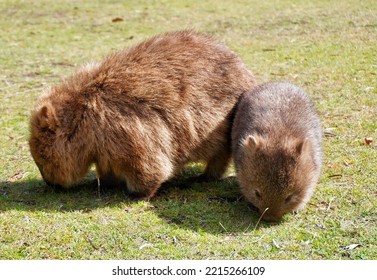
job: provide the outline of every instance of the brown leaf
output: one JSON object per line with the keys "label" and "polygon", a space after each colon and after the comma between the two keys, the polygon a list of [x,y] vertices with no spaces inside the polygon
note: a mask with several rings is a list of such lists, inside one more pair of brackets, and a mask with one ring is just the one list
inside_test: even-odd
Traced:
{"label": "brown leaf", "polygon": [[365,137],[364,142],[365,140],[366,145],[370,145],[373,141],[373,138],[371,137]]}
{"label": "brown leaf", "polygon": [[123,18],[117,17],[115,18],[114,19],[113,17],[112,22],[119,22],[123,21]]}
{"label": "brown leaf", "polygon": [[22,179],[29,173],[27,172],[22,171],[24,170],[19,170],[9,179],[8,180],[9,183],[13,183]]}

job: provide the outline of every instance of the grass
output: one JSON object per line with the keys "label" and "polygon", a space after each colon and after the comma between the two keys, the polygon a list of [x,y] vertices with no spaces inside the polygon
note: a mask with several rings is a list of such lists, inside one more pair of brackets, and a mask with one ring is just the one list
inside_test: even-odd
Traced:
{"label": "grass", "polygon": [[[301,0],[271,1],[128,1],[16,1],[0,0],[0,66],[0,128],[0,259],[377,259],[377,139],[377,1],[369,0],[360,2],[351,0],[310,2]],[[58,82],[82,63],[100,59],[111,51],[132,45],[141,40],[161,32],[187,27],[214,35],[241,56],[260,82],[286,80],[304,87],[312,98],[321,116],[325,133],[324,142],[324,168],[315,195],[305,210],[295,215],[287,215],[281,224],[257,223],[259,216],[242,200],[236,181],[230,178],[218,183],[195,184],[189,189],[165,188],[150,202],[134,202],[120,190],[104,192],[99,195],[90,174],[77,190],[58,193],[46,187],[30,155],[27,143],[30,110],[43,89]],[[185,176],[196,174],[203,168],[200,164],[191,164],[186,171]],[[375,140],[370,146],[364,143],[364,137],[371,137]],[[111,22],[118,16],[124,21]],[[360,244],[357,248],[346,246]],[[231,168],[228,174],[235,175]]]}

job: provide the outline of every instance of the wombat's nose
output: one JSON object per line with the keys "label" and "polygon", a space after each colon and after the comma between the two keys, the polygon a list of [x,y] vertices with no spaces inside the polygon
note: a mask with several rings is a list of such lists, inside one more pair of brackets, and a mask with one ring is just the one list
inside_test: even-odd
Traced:
{"label": "wombat's nose", "polygon": [[263,216],[263,217],[262,219],[268,222],[279,222],[281,219],[281,217],[271,216]]}
{"label": "wombat's nose", "polygon": [[280,214],[271,212],[269,214],[268,210],[266,211],[261,211],[261,213],[265,212],[264,213],[262,217],[263,220],[269,222],[278,222],[280,221],[282,216]]}
{"label": "wombat's nose", "polygon": [[51,187],[56,191],[60,191],[64,188],[60,185],[58,184],[55,184],[49,181],[44,179],[45,183],[50,187]]}

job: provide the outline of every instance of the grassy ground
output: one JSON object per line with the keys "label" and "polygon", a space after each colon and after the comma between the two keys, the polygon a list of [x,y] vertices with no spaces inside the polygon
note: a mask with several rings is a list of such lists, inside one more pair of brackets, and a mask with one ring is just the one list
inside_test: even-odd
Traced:
{"label": "grassy ground", "polygon": [[[373,0],[361,1],[308,1],[304,0],[270,1],[122,1],[20,1],[0,0],[0,128],[0,259],[377,259],[377,55],[377,2]],[[134,202],[119,190],[98,194],[91,174],[78,190],[65,193],[54,192],[45,186],[28,150],[28,120],[31,107],[43,89],[73,72],[76,66],[92,60],[97,60],[113,50],[123,48],[155,34],[182,28],[191,28],[212,34],[241,55],[260,82],[276,80],[290,81],[304,87],[312,98],[320,113],[325,133],[324,142],[324,169],[316,193],[305,210],[296,215],[287,215],[281,224],[257,223],[258,217],[240,197],[237,184],[232,178],[219,183],[197,184],[188,189],[166,188],[151,202]],[[198,163],[187,168],[185,176],[196,174],[203,168]],[[369,146],[364,143],[364,137],[372,137],[376,141]],[[123,21],[112,22],[117,16]]]}

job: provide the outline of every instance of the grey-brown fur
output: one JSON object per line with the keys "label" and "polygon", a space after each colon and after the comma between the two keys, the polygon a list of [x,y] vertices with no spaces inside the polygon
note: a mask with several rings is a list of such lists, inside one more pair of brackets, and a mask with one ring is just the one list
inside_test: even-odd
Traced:
{"label": "grey-brown fur", "polygon": [[46,182],[68,188],[78,182],[87,172],[91,164],[95,164],[99,176],[118,179],[127,183],[127,188],[132,192],[138,193],[147,198],[152,197],[162,183],[172,177],[188,162],[202,160],[208,163],[204,176],[210,178],[218,178],[222,176],[229,162],[231,154],[230,144],[231,116],[237,100],[242,93],[253,88],[255,84],[254,78],[239,57],[223,45],[207,36],[189,31],[179,31],[160,35],[147,40],[129,49],[117,52],[109,56],[100,63],[91,64],[79,70],[72,76],[53,88],[41,97],[31,116],[31,134],[29,142],[32,155]]}
{"label": "grey-brown fur", "polygon": [[266,83],[242,95],[238,105],[232,130],[232,142],[233,156],[237,172],[238,180],[242,191],[247,200],[257,207],[265,220],[278,221],[285,213],[303,208],[312,195],[320,173],[322,153],[321,142],[321,129],[320,120],[312,103],[303,89],[289,83]]}

